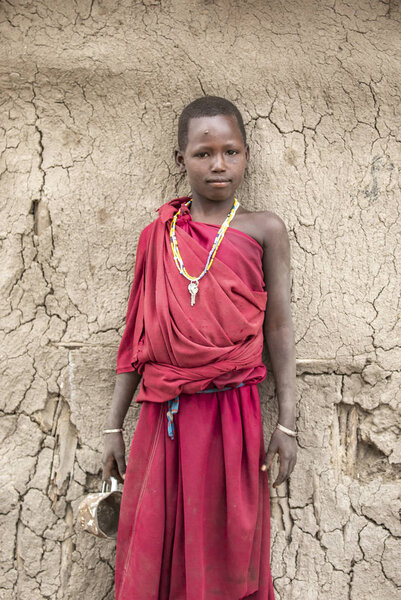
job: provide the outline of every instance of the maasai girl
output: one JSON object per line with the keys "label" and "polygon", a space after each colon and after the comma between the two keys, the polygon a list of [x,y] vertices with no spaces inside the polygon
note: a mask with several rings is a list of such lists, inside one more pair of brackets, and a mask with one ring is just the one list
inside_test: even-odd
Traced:
{"label": "maasai girl", "polygon": [[[232,103],[219,97],[203,97],[189,104],[180,115],[176,161],[180,171],[186,173],[191,190],[189,196],[171,200],[158,208],[158,218],[143,230],[138,243],[134,279],[127,310],[126,325],[117,356],[117,378],[106,429],[103,463],[104,479],[114,476],[124,484],[117,542],[115,584],[117,600],[270,600],[274,598],[270,562],[270,513],[267,469],[278,452],[281,471],[272,486],[280,485],[290,474],[296,461],[295,420],[295,354],[290,305],[290,262],[289,241],[283,221],[271,211],[251,212],[242,205],[247,202],[237,195],[250,156],[242,116]],[[279,406],[278,422],[265,455],[258,385],[266,376],[266,368],[261,359],[264,339],[269,352]],[[126,468],[122,424],[139,382],[140,388],[136,401],[142,404]]]}

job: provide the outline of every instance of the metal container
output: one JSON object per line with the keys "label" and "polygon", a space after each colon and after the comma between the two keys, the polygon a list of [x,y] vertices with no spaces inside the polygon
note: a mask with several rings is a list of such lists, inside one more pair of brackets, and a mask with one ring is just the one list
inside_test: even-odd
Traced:
{"label": "metal container", "polygon": [[116,478],[111,477],[111,485],[108,491],[109,486],[107,482],[103,481],[101,492],[89,494],[85,496],[80,505],[78,511],[78,519],[83,529],[88,532],[96,536],[104,538],[116,539],[117,535],[120,508],[122,492],[118,490],[118,482]]}

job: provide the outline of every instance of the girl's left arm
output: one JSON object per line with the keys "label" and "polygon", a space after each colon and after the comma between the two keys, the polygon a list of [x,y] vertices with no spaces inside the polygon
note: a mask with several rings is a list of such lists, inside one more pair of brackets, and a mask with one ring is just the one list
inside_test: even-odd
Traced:
{"label": "girl's left arm", "polygon": [[[294,333],[290,305],[290,243],[285,225],[281,218],[270,212],[266,212],[264,224],[264,251],[263,266],[266,288],[268,296],[264,326],[264,338],[268,351],[274,378],[279,410],[278,422],[291,430],[295,430],[296,413],[295,405],[296,391],[296,370]],[[296,461],[297,446],[295,438],[275,428],[272,435],[265,459],[262,470],[269,468],[276,453],[279,453],[280,468],[278,476],[273,484],[275,488],[288,478],[294,468]]]}

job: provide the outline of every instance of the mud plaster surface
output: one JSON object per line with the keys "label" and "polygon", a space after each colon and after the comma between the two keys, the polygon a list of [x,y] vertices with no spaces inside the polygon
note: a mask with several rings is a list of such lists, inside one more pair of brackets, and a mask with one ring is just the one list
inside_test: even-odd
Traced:
{"label": "mud plaster surface", "polygon": [[[399,1],[219,1],[121,1],[3,0],[0,4],[0,166],[1,310],[2,468],[0,472],[1,599],[112,600],[114,544],[80,532],[74,517],[83,494],[99,489],[102,429],[114,382],[115,353],[121,336],[139,231],[155,217],[154,209],[171,197],[188,191],[171,158],[178,115],[185,103],[207,92],[233,98],[245,116],[253,160],[240,196],[246,208],[275,210],[287,223],[292,249],[292,303],[297,339],[299,459],[289,483],[272,492],[272,569],[278,600],[400,599],[400,463],[400,332],[400,102],[401,10]],[[267,443],[277,416],[271,378],[260,387]],[[131,440],[139,410],[134,406],[128,414],[126,442]]]}

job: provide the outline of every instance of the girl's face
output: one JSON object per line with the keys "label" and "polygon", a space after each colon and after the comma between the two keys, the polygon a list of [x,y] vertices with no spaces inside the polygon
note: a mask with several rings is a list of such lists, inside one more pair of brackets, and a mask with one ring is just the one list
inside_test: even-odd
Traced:
{"label": "girl's face", "polygon": [[249,156],[249,148],[244,143],[236,117],[229,115],[218,115],[211,117],[201,117],[190,119],[188,126],[188,141],[185,151],[176,151],[176,161],[182,173],[186,171],[191,188],[193,198],[221,202],[229,199],[233,200],[236,191],[243,179]]}

